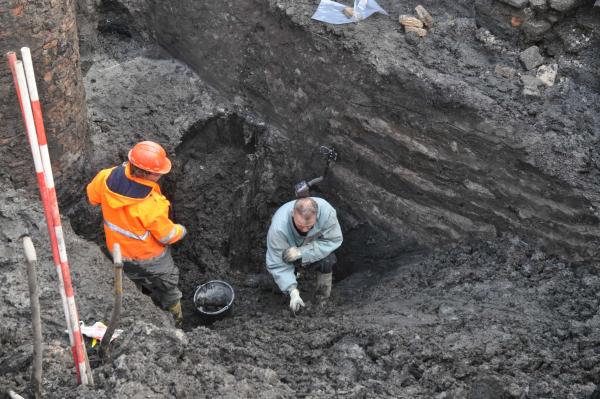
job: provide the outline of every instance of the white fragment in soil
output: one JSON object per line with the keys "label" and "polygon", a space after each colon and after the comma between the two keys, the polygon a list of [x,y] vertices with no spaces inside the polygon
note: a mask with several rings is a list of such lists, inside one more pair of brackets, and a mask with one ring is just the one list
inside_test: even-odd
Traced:
{"label": "white fragment in soil", "polygon": [[493,193],[483,186],[470,180],[466,179],[463,183],[466,188],[470,190],[485,196],[492,197],[494,197]]}
{"label": "white fragment in soil", "polygon": [[481,42],[485,44],[495,44],[497,40],[495,36],[488,30],[484,30],[479,34],[477,35],[477,39]]}
{"label": "white fragment in soil", "polygon": [[557,74],[558,66],[557,64],[552,64],[548,65],[543,65],[539,67],[537,71],[536,76],[542,83],[548,87],[550,87],[554,85]]}
{"label": "white fragment in soil", "polygon": [[458,146],[456,142],[457,141],[452,141],[450,145],[452,151],[456,153],[457,151],[458,153]]}

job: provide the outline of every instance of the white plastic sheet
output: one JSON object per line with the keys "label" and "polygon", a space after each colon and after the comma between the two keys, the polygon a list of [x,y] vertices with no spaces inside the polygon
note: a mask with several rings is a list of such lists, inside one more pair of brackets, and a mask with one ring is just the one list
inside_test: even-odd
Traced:
{"label": "white plastic sheet", "polygon": [[[104,323],[100,322],[96,322],[90,326],[86,326],[83,321],[80,321],[80,329],[82,334],[88,337],[101,341],[108,327]],[[122,334],[124,330],[116,329],[113,334],[111,338],[111,342]]]}
{"label": "white plastic sheet", "polygon": [[353,16],[349,19],[343,12],[344,8],[349,6],[329,0],[321,0],[320,4],[311,19],[333,24],[343,24],[357,22],[367,18],[374,13],[389,14],[382,8],[381,8],[375,0],[355,0],[354,3]]}

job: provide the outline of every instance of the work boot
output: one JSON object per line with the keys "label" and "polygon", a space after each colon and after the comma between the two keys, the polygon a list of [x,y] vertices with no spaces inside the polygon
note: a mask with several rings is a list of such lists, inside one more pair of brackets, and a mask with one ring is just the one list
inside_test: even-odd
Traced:
{"label": "work boot", "polygon": [[167,310],[173,315],[176,327],[181,329],[183,325],[183,317],[181,303],[182,302],[178,301]]}
{"label": "work boot", "polygon": [[315,297],[320,305],[324,305],[327,299],[330,297],[332,285],[332,273],[323,273],[317,272],[317,280],[315,293]]}

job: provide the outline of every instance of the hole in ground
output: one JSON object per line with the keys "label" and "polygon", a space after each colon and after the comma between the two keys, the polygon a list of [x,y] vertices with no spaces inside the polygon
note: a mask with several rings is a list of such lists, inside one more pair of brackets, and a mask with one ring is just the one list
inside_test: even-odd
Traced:
{"label": "hole in ground", "polygon": [[[271,148],[272,143],[267,139],[266,127],[247,117],[233,113],[227,113],[197,122],[188,129],[172,156],[174,164],[173,170],[161,183],[163,191],[172,203],[171,218],[187,227],[189,234],[185,239],[174,245],[173,255],[180,272],[180,287],[183,293],[183,304],[187,328],[206,323],[199,316],[193,305],[193,294],[197,286],[213,279],[222,279],[233,285],[236,292],[235,308],[244,312],[265,312],[286,309],[286,298],[257,288],[255,282],[248,282],[261,273],[270,279],[264,268],[265,238],[273,212],[281,205],[293,198],[293,183],[316,175],[321,172],[324,165],[323,158],[308,151],[289,156],[282,148]],[[358,209],[347,209],[348,203],[338,196],[338,183],[333,175],[325,183],[317,187],[311,194],[329,200],[338,211],[338,216],[344,229],[345,242],[338,252],[338,264],[335,269],[335,280],[339,281],[358,271],[382,268],[381,260],[392,261],[406,249],[369,224],[358,224],[350,218]],[[88,206],[84,199],[69,213],[75,232],[97,243],[105,250],[101,216],[97,210]],[[315,275],[308,275],[303,283],[303,295],[309,295]]]}
{"label": "hole in ground", "polygon": [[180,271],[180,287],[183,293],[183,304],[186,315],[186,325],[196,325],[202,321],[194,310],[193,301],[194,290],[199,285],[213,279],[224,279],[235,286],[239,279],[235,277],[236,273],[258,272],[263,269],[264,257],[264,219],[258,216],[266,207],[263,193],[259,184],[261,170],[257,142],[264,131],[264,127],[249,123],[246,119],[235,114],[226,114],[196,123],[185,134],[176,150],[173,172],[166,179],[164,188],[173,205],[173,219],[187,227],[189,235],[175,246],[174,255]]}

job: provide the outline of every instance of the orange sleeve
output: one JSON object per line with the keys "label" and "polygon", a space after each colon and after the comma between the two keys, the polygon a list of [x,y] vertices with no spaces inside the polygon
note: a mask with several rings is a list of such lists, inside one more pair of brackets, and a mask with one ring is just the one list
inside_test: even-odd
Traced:
{"label": "orange sleeve", "polygon": [[95,177],[87,186],[86,188],[88,200],[90,204],[95,206],[100,205],[101,201],[101,188],[104,181],[104,175],[105,175],[104,171],[100,171]]}
{"label": "orange sleeve", "polygon": [[145,228],[150,231],[154,238],[162,244],[165,245],[173,244],[183,238],[188,233],[183,225],[174,223],[168,216],[169,204],[168,200],[162,196],[154,199],[153,211],[144,214],[141,220]]}

